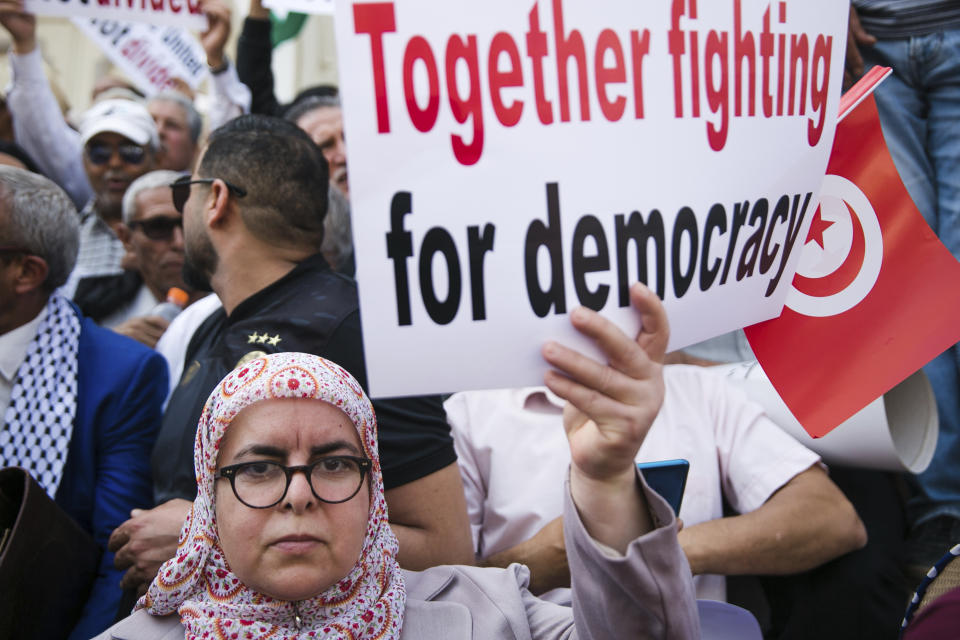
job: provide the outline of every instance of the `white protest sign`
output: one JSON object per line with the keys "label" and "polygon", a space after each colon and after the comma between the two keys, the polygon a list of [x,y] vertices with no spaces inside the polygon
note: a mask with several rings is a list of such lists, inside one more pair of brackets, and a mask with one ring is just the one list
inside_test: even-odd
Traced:
{"label": "white protest sign", "polygon": [[201,31],[207,29],[207,20],[200,9],[200,0],[24,0],[24,11],[38,15],[44,15],[74,17],[93,17],[110,20],[146,22],[155,25],[166,25]]}
{"label": "white protest sign", "polygon": [[333,15],[335,12],[335,4],[334,0],[263,0],[263,6],[269,9],[280,12],[296,12],[310,14]]}
{"label": "white protest sign", "polygon": [[175,27],[163,27],[141,23],[131,23],[95,18],[75,18],[71,21],[99,47],[110,60],[131,79],[139,89],[149,96],[170,87],[174,78],[181,78],[193,88],[197,87],[207,74],[205,53],[201,45],[191,33]]}
{"label": "white protest sign", "polygon": [[566,314],[579,303],[599,310],[633,335],[639,322],[629,304],[628,285],[640,278],[664,299],[671,322],[671,349],[779,315],[815,209],[835,130],[846,41],[847,5],[831,0],[780,2],[745,0],[576,3],[569,0],[491,0],[487,2],[402,0],[372,3],[337,0],[336,27],[365,354],[371,393],[382,396],[539,384],[545,367],[539,349],[547,338],[588,349],[571,327]]}

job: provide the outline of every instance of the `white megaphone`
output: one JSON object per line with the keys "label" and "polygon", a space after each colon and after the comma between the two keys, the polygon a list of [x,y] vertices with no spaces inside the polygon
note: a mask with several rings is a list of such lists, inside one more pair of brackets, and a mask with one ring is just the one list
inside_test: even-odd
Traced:
{"label": "white megaphone", "polygon": [[824,436],[814,439],[802,427],[787,407],[757,362],[742,362],[708,368],[727,378],[730,383],[746,392],[749,397],[763,407],[770,418],[784,430],[810,449],[818,453],[827,464],[919,473],[926,469],[932,458],[938,437],[938,415],[934,396],[929,382],[922,370],[916,372]]}

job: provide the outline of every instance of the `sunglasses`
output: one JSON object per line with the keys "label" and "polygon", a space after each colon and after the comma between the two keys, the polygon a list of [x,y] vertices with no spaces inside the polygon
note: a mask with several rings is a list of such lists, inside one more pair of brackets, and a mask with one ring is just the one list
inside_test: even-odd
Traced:
{"label": "sunglasses", "polygon": [[122,163],[133,165],[139,165],[143,163],[146,157],[146,151],[144,147],[131,143],[121,144],[116,146],[100,142],[95,142],[87,145],[85,149],[88,160],[95,165],[103,165],[109,162],[114,153],[118,153]]}
{"label": "sunglasses", "polygon": [[148,239],[156,241],[168,241],[172,240],[175,227],[182,229],[182,217],[155,217],[147,220],[129,222],[128,227],[133,230],[140,229]]}
{"label": "sunglasses", "polygon": [[[174,208],[183,215],[185,203],[189,198],[192,184],[211,184],[218,179],[213,178],[191,179],[191,176],[183,176],[169,185],[172,191]],[[238,197],[243,197],[248,193],[243,188],[221,179],[231,193]]]}

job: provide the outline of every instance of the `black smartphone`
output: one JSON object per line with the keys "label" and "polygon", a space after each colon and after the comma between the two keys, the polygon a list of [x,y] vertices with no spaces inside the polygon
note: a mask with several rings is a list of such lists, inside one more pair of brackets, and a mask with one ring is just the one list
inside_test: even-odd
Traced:
{"label": "black smartphone", "polygon": [[684,459],[674,459],[672,460],[637,463],[637,467],[643,475],[648,486],[664,498],[673,509],[675,514],[679,514],[688,473],[689,469],[689,462]]}

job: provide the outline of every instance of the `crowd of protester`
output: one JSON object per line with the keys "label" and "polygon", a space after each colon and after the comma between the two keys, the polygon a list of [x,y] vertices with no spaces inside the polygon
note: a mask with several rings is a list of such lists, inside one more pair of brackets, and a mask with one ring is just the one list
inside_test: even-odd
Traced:
{"label": "crowd of protester", "polygon": [[[0,23],[10,35],[12,73],[0,135],[0,467],[22,466],[101,549],[97,576],[80,603],[45,603],[51,616],[72,615],[69,638],[218,637],[233,624],[253,625],[241,637],[566,637],[574,627],[581,637],[711,637],[705,601],[731,602],[750,611],[764,638],[896,638],[910,595],[928,568],[960,540],[960,359],[956,345],[926,367],[940,412],[940,441],[930,468],[918,476],[826,465],[708,366],[753,357],[736,334],[676,353],[665,354],[668,318],[653,293],[637,284],[630,295],[644,328],[634,339],[585,308],[570,312],[572,325],[601,347],[603,362],[546,342],[546,386],[368,401],[351,234],[349,173],[338,90],[331,85],[306,88],[288,105],[274,96],[270,12],[252,0],[233,57],[225,53],[231,30],[231,6],[220,0],[203,0],[210,27],[200,37],[210,69],[208,109],[201,115],[191,93],[172,88],[145,99],[137,88],[113,76],[97,83],[90,107],[74,126],[66,120],[43,69],[35,19],[15,0],[0,0]],[[893,79],[876,92],[885,135],[906,186],[930,225],[958,258],[960,130],[955,121],[960,63],[960,6],[949,0],[853,0],[847,58],[849,78],[875,63],[894,67]],[[677,514],[637,474],[633,461],[689,460],[689,479]],[[956,590],[915,617],[907,638],[951,637],[937,615],[960,620]],[[278,542],[288,555],[278,562],[260,541],[296,523]]]}

